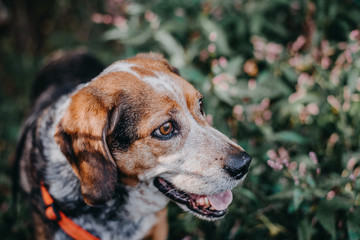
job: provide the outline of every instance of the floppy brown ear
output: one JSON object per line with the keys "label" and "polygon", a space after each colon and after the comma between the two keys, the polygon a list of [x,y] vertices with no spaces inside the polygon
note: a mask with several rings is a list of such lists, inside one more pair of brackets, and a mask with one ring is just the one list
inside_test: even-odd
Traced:
{"label": "floppy brown ear", "polygon": [[106,141],[106,137],[108,129],[110,109],[107,108],[93,87],[88,86],[80,90],[73,96],[64,116],[57,126],[56,132],[54,137],[61,150],[73,168],[81,183],[81,191],[85,202],[90,205],[95,205],[104,203],[110,199],[114,193],[117,180],[117,171],[115,163],[109,151]]}

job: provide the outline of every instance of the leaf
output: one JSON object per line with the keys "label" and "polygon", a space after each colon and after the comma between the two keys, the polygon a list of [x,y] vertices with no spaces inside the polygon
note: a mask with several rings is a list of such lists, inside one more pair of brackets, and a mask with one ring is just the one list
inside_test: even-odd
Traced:
{"label": "leaf", "polygon": [[231,50],[228,44],[227,34],[226,34],[220,26],[213,21],[207,18],[207,17],[203,15],[201,16],[200,16],[198,20],[200,25],[202,28],[206,36],[208,36],[213,32],[217,34],[217,36],[215,42],[218,52],[223,55],[229,55],[231,54]]}
{"label": "leaf", "polygon": [[301,220],[301,221],[298,227],[297,228],[297,235],[299,240],[311,240],[311,236],[314,231],[314,229],[312,228],[310,223],[308,219],[304,218],[306,219]]}
{"label": "leaf", "polygon": [[268,198],[270,201],[283,200],[289,200],[293,199],[294,196],[293,191],[294,190],[285,190],[283,191],[282,191],[278,193],[276,193],[268,197]]}
{"label": "leaf", "polygon": [[276,236],[282,233],[286,232],[286,228],[279,224],[275,223],[274,223],[267,217],[263,214],[260,214],[258,217],[264,224],[268,229],[270,233],[271,236]]}
{"label": "leaf", "polygon": [[273,138],[275,139],[274,140],[282,142],[289,143],[303,144],[307,142],[308,140],[302,136],[295,132],[289,131],[283,131],[276,133]]}
{"label": "leaf", "polygon": [[242,195],[246,197],[256,204],[258,206],[260,206],[259,198],[251,191],[247,189],[238,187],[236,190],[236,194]]}
{"label": "leaf", "polygon": [[106,40],[117,40],[124,44],[131,46],[138,46],[147,43],[152,36],[152,29],[148,28],[142,31],[136,31],[130,32],[116,28],[108,31],[104,34],[103,39]]}
{"label": "leaf", "polygon": [[154,38],[155,40],[159,42],[163,49],[169,54],[170,58],[170,63],[176,67],[179,68],[185,66],[185,55],[184,50],[180,43],[178,43],[176,39],[168,32],[163,30],[160,30],[155,33]]}
{"label": "leaf", "polygon": [[234,104],[234,102],[229,95],[227,91],[222,90],[220,87],[216,86],[214,88],[214,92],[218,98],[230,105],[233,106]]}
{"label": "leaf", "polygon": [[242,64],[244,61],[244,57],[240,56],[237,56],[230,59],[227,66],[226,67],[225,71],[233,76],[238,76],[242,71]]}
{"label": "leaf", "polygon": [[180,74],[183,78],[192,82],[201,83],[202,83],[205,81],[206,77],[200,71],[193,67],[189,66],[180,69]]}
{"label": "leaf", "polygon": [[329,205],[326,200],[322,201],[321,201],[317,209],[316,216],[321,224],[324,228],[324,229],[330,233],[333,238],[337,237],[336,236],[335,227],[335,209],[330,206]]}
{"label": "leaf", "polygon": [[347,75],[347,80],[349,88],[349,93],[352,94],[356,89],[358,82],[359,75],[360,75],[358,70],[355,68],[354,68],[350,70]]}
{"label": "leaf", "polygon": [[356,240],[360,239],[360,223],[357,222],[352,219],[349,219],[347,223],[348,227],[348,235],[350,240]]}
{"label": "leaf", "polygon": [[358,208],[352,213],[351,213],[348,219],[347,223],[348,227],[348,231],[349,239],[352,240],[356,240],[360,239],[360,208]]}
{"label": "leaf", "polygon": [[296,211],[300,206],[303,200],[304,200],[303,193],[299,188],[295,188],[293,192],[293,198],[294,210]]}
{"label": "leaf", "polygon": [[[294,68],[291,67],[287,65],[283,65],[279,67],[281,68],[280,69],[285,77],[287,79],[292,83],[296,83],[298,78],[298,76],[295,71]],[[288,67],[285,67],[286,66]]]}
{"label": "leaf", "polygon": [[127,4],[127,9],[126,9],[128,14],[131,15],[135,15],[140,14],[144,12],[145,12],[146,8],[144,5],[138,4],[133,2],[129,2],[128,6]]}

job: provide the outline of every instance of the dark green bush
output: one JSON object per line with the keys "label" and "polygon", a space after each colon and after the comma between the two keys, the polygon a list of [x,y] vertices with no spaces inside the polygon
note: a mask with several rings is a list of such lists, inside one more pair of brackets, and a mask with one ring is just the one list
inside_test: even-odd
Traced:
{"label": "dark green bush", "polygon": [[[85,45],[107,63],[121,56],[127,57],[143,51],[163,52],[169,61],[180,70],[182,76],[190,81],[204,93],[208,120],[246,149],[253,158],[250,173],[242,186],[234,189],[234,201],[227,216],[222,221],[210,223],[198,220],[172,205],[169,212],[171,239],[360,239],[360,30],[360,2],[356,0],[250,0],[220,1],[192,0],[125,1],[107,0],[101,10],[95,11],[87,6],[86,17],[93,22],[86,39],[73,41],[71,45]],[[61,47],[58,36],[63,36],[66,42],[73,38],[71,28],[49,37],[48,48]],[[56,1],[62,10],[66,8],[63,1]],[[116,50],[109,53],[109,47]]]}

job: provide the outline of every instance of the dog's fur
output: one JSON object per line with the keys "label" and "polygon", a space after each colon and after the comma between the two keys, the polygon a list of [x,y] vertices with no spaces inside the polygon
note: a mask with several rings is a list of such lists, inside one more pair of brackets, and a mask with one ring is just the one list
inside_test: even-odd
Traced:
{"label": "dog's fur", "polygon": [[[44,217],[44,206],[39,187],[40,181],[44,182],[57,207],[80,226],[101,239],[166,239],[167,232],[166,205],[170,200],[154,186],[154,179],[159,176],[170,182],[174,188],[193,195],[211,195],[231,189],[244,179],[248,167],[249,159],[240,175],[229,174],[232,167],[245,160],[234,157],[244,150],[208,124],[202,111],[201,95],[186,81],[180,77],[176,69],[168,64],[161,55],[152,53],[148,54],[140,54],[133,58],[116,62],[104,70],[101,64],[87,54],[68,53],[52,59],[39,74],[36,86],[37,99],[32,112],[25,124],[18,149],[18,159],[20,163],[20,177],[21,185],[31,204],[36,236],[39,239],[68,239],[67,235],[55,223]],[[168,135],[163,135],[159,130],[167,121],[173,125],[173,131]],[[207,219],[216,219],[194,212],[197,216]],[[191,211],[183,204],[177,204],[186,210]]]}

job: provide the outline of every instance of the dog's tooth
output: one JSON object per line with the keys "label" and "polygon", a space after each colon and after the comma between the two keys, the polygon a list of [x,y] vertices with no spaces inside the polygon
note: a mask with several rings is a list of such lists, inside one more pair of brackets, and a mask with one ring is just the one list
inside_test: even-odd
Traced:
{"label": "dog's tooth", "polygon": [[208,198],[206,197],[204,197],[204,203],[205,201],[204,205],[207,207],[210,207],[211,206]]}
{"label": "dog's tooth", "polygon": [[202,197],[198,199],[199,201],[200,206],[201,205],[205,205],[205,202],[204,197]]}

